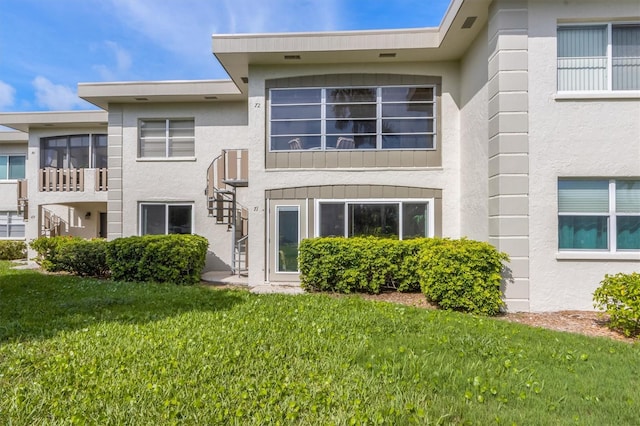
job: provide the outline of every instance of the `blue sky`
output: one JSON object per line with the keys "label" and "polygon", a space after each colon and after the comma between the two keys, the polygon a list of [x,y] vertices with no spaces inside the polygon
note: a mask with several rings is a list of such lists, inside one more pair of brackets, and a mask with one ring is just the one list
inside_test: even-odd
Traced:
{"label": "blue sky", "polygon": [[450,1],[446,0],[0,0],[0,112],[91,109],[95,107],[76,97],[77,82],[209,79],[224,79],[228,77],[211,53],[211,34],[317,31],[428,27],[439,25]]}

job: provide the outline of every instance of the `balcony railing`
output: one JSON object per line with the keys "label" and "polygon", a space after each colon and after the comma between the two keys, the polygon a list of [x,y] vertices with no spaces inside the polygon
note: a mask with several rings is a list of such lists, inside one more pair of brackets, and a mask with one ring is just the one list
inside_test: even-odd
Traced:
{"label": "balcony railing", "polygon": [[[92,169],[67,169],[45,168],[39,170],[39,191],[48,192],[76,192],[85,190],[85,183],[91,188],[91,178],[90,174],[85,182],[85,171]],[[108,190],[108,168],[99,168],[95,169],[94,188],[96,192],[104,191]]]}
{"label": "balcony railing", "polygon": [[95,175],[95,191],[108,191],[108,168],[99,168],[95,170],[96,174]]}
{"label": "balcony railing", "polygon": [[46,168],[39,170],[39,190],[46,192],[60,192],[64,191],[68,192],[73,191],[84,191],[84,169],[66,169]]}
{"label": "balcony railing", "polygon": [[23,214],[24,221],[28,221],[28,185],[27,180],[18,180],[17,187],[17,206],[18,212]]}
{"label": "balcony railing", "polygon": [[222,151],[222,154],[214,159],[207,172],[207,186],[208,194],[212,195],[215,190],[221,190],[227,187],[246,187],[248,183],[248,150],[244,149],[228,149]]}
{"label": "balcony railing", "polygon": [[212,162],[207,171],[207,184],[205,191],[209,213],[212,216],[216,217],[218,223],[230,223],[234,214],[235,193],[236,187],[244,187],[248,186],[248,150],[244,149],[228,149],[222,151],[221,155],[215,158]]}

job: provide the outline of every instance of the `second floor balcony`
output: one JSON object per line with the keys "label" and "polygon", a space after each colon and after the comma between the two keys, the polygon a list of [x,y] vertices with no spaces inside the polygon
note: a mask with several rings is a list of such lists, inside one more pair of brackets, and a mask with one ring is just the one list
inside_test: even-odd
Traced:
{"label": "second floor balcony", "polygon": [[108,168],[98,168],[94,169],[86,168],[70,168],[60,169],[47,167],[38,170],[38,189],[42,192],[75,192],[92,191],[99,192],[108,190]]}
{"label": "second floor balcony", "polygon": [[40,167],[38,171],[38,190],[42,192],[96,192],[107,191],[107,134],[76,134],[42,138],[40,142]]}

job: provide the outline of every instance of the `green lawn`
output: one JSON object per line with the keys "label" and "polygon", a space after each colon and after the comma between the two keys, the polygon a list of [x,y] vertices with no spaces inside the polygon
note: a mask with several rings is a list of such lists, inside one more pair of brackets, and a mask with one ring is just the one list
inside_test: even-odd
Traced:
{"label": "green lawn", "polygon": [[532,328],[503,321],[361,300],[357,297],[337,298],[320,295],[255,295],[240,291],[219,291],[201,287],[123,283],[44,275],[31,271],[11,271],[3,262],[0,267],[0,424],[27,425],[52,424],[365,424],[545,424],[614,425],[638,424],[640,408],[640,346]]}

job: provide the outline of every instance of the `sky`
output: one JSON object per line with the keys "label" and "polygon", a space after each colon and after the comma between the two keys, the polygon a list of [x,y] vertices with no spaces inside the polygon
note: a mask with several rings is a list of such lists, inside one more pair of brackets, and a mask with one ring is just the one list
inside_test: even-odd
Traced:
{"label": "sky", "polygon": [[326,31],[431,27],[438,26],[451,0],[0,0],[0,112],[96,109],[76,96],[77,82],[227,79],[227,74],[211,53],[211,34]]}

